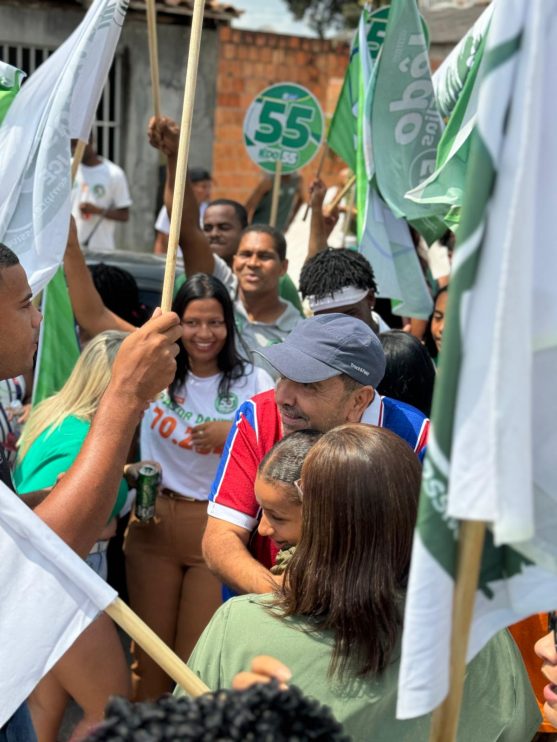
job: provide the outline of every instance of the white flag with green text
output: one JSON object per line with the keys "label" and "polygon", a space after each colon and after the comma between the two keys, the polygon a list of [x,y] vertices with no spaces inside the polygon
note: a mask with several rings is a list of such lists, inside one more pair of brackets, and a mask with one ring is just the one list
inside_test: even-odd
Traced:
{"label": "white flag with green text", "polygon": [[557,140],[553,132],[557,114],[557,4],[540,0],[507,0],[496,3],[486,40],[485,59],[479,83],[478,121],[472,137],[459,240],[455,253],[439,373],[432,414],[432,429],[426,458],[405,615],[397,713],[398,718],[412,718],[433,710],[447,694],[450,679],[449,648],[459,519],[481,520],[488,524],[467,657],[470,661],[496,632],[522,618],[557,607],[557,471],[554,454],[557,449],[557,287],[557,252],[554,245],[555,199],[557,192]]}
{"label": "white flag with green text", "polygon": [[70,194],[70,138],[88,139],[95,112],[113,57],[127,9],[128,0],[94,0],[82,22],[69,38],[33,73],[12,102],[0,126],[0,239],[16,253],[25,269],[34,294],[44,287],[61,263],[67,240],[71,207]]}

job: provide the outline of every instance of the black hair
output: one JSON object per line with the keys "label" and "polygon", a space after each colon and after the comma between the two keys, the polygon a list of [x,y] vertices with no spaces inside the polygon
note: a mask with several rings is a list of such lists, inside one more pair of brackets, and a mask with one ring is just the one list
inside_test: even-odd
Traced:
{"label": "black hair", "polygon": [[273,241],[273,247],[279,258],[283,262],[286,258],[287,244],[283,233],[279,230],[267,224],[256,223],[248,226],[242,232],[241,238],[245,235],[253,232],[256,233],[263,233],[269,235]]}
{"label": "black hair", "polygon": [[94,284],[106,307],[119,317],[136,326],[143,324],[147,318],[146,308],[140,304],[138,287],[135,279],[132,274],[122,268],[100,262],[89,267]]}
{"label": "black hair", "polygon": [[377,292],[377,288],[372,267],[364,256],[356,251],[345,248],[329,248],[320,252],[305,262],[300,275],[299,288],[303,298],[307,296],[314,296],[319,299],[329,296],[348,286],[354,286],[359,289]]}
{"label": "black hair", "polygon": [[[219,385],[219,396],[228,397],[231,382],[245,375],[247,362],[237,352],[237,338],[241,345],[235,324],[233,304],[227,289],[221,281],[215,277],[204,273],[199,273],[190,277],[181,287],[175,297],[172,306],[172,311],[182,318],[188,304],[192,301],[202,299],[214,299],[218,301],[222,308],[227,333],[224,345],[217,357],[217,366],[222,375]],[[188,354],[180,341],[178,354],[176,360],[177,368],[175,377],[169,388],[169,395],[174,403],[177,389],[184,383],[191,369]]]}
{"label": "black hair", "polygon": [[437,346],[431,333],[431,325],[436,303],[439,297],[444,293],[448,291],[448,284],[439,288],[433,298],[433,305],[434,309],[429,319],[424,338],[424,344],[432,358],[437,358],[438,354]]}
{"label": "black hair", "polygon": [[248,224],[248,213],[244,206],[240,203],[230,199],[221,198],[210,201],[206,207],[208,208],[215,206],[225,206],[230,207],[234,210],[242,230],[246,228]]}
{"label": "black hair", "polygon": [[256,684],[244,690],[222,690],[195,698],[164,696],[155,702],[132,703],[124,698],[112,698],[105,711],[105,720],[85,738],[85,742],[171,742],[178,740],[186,742],[214,742],[225,740],[232,742],[250,740],[272,740],[276,742],[307,742],[314,740],[321,742],[349,742],[349,738],[334,718],[330,709],[313,699],[306,698],[296,686],[283,690],[274,681],[268,684]]}
{"label": "black hair", "polygon": [[402,330],[394,330],[378,335],[385,353],[386,363],[385,375],[377,388],[379,393],[414,406],[429,417],[431,411],[431,407],[436,371],[428,351],[417,338]]}
{"label": "black hair", "polygon": [[16,265],[20,262],[18,257],[9,247],[2,243],[0,243],[0,270],[6,268]]}
{"label": "black hair", "polygon": [[[294,488],[294,482],[301,478],[301,471],[306,455],[311,448],[323,434],[313,429],[306,429],[290,433],[277,442],[267,453],[258,465],[258,474],[264,480],[274,484],[279,483]],[[300,502],[300,498],[295,491],[295,502]]]}

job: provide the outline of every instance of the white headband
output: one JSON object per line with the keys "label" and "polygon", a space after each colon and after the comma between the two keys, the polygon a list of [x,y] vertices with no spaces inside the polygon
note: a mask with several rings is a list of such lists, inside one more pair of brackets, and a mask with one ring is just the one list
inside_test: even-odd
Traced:
{"label": "white headband", "polygon": [[369,294],[369,289],[360,289],[353,285],[349,285],[333,293],[317,299],[314,295],[308,297],[309,308],[314,312],[326,309],[332,309],[355,304],[365,298]]}

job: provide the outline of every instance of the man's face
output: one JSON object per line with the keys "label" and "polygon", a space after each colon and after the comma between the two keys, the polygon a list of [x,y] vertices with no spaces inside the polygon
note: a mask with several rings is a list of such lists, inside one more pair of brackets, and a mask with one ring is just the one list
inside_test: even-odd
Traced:
{"label": "man's face", "polygon": [[244,294],[256,295],[268,293],[274,291],[278,292],[279,278],[284,275],[287,269],[288,261],[281,261],[275,249],[273,238],[269,234],[262,232],[248,232],[242,238],[233,262],[233,269],[238,279],[239,287]]}
{"label": "man's face", "polygon": [[339,313],[354,317],[361,320],[375,332],[377,331],[377,327],[372,317],[371,312],[375,303],[375,295],[370,291],[367,297],[365,297],[357,303],[336,308],[319,310],[313,313],[317,316],[318,315],[333,313]]}
{"label": "man's face", "polygon": [[41,313],[31,303],[32,294],[23,268],[19,264],[0,270],[0,316],[2,320],[2,331],[0,335],[0,378],[4,379],[13,377],[31,371],[33,367],[33,361],[37,348],[39,333],[39,328],[42,317]]}
{"label": "man's face", "polygon": [[283,426],[284,435],[298,430],[313,429],[324,433],[339,425],[348,422],[359,422],[360,414],[356,415],[352,403],[355,392],[348,392],[340,376],[336,376],[326,380],[309,384],[298,383],[283,377],[279,378],[276,387],[275,398]]}
{"label": "man's face", "polygon": [[214,205],[207,208],[204,215],[203,224],[203,228],[212,250],[223,259],[229,261],[236,252],[239,244],[242,227],[233,207],[225,205]]}

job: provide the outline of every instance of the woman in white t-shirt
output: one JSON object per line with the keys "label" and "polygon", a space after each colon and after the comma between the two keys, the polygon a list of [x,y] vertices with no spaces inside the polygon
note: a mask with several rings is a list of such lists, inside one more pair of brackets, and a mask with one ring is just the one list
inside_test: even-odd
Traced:
{"label": "woman in white t-shirt", "polygon": [[[146,524],[132,518],[127,534],[125,546],[128,587],[132,607],[177,654],[186,660],[204,628],[221,601],[220,584],[205,565],[201,550],[201,539],[207,522],[207,498],[227,436],[238,407],[253,395],[271,388],[274,384],[270,376],[241,357],[236,348],[237,341],[233,305],[227,290],[217,278],[204,274],[195,274],[183,285],[176,296],[172,308],[182,319],[183,332],[175,379],[166,392],[149,406],[142,421],[140,438],[142,459],[159,462],[162,468],[161,494],[157,497],[155,518]],[[139,647],[134,646],[132,672],[135,700],[155,698],[172,688],[172,681]]]}

